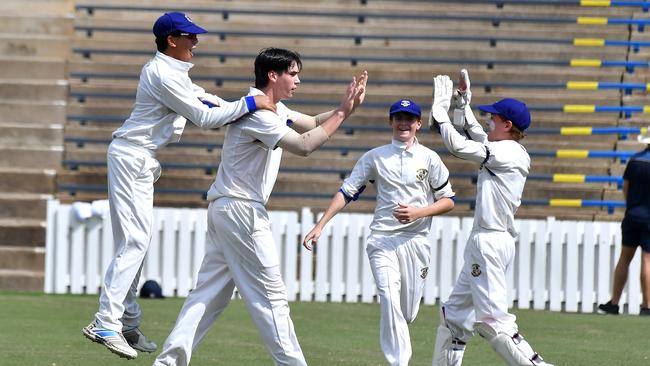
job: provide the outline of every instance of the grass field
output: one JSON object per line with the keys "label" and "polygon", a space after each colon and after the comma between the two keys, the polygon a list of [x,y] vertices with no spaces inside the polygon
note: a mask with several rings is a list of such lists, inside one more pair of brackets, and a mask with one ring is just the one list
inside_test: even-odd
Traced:
{"label": "grass field", "polygon": [[[11,366],[151,365],[156,355],[141,353],[136,360],[129,361],[116,357],[103,347],[85,339],[79,330],[91,320],[97,308],[97,297],[9,293],[0,293],[0,356],[0,365]],[[636,316],[607,316],[528,311],[515,311],[523,334],[546,359],[556,365],[584,366],[605,365],[621,365],[630,366],[650,364],[650,348],[648,344],[650,329],[650,319]],[[378,304],[291,303],[292,317],[305,355],[310,365],[385,365],[378,343]],[[192,365],[268,365],[272,364],[241,301],[235,300],[215,324],[193,358]],[[183,299],[141,300],[144,313],[142,329],[160,346],[173,326]],[[437,321],[437,307],[423,306],[416,321],[411,327],[413,354],[411,365],[430,365]],[[504,365],[484,341],[476,335],[468,345],[464,365]]]}

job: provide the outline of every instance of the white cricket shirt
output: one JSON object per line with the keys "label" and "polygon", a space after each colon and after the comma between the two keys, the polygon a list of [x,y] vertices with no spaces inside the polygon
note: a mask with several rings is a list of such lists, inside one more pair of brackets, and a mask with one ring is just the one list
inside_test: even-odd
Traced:
{"label": "white cricket shirt", "polygon": [[474,219],[474,227],[479,227],[490,230],[507,231],[514,236],[518,235],[514,225],[514,215],[520,205],[526,178],[530,169],[530,157],[524,147],[516,141],[512,140],[495,141],[491,142],[487,140],[487,135],[483,134],[476,136],[479,141],[468,140],[454,129],[451,123],[441,123],[441,135],[446,147],[457,157],[482,163],[478,175],[476,205]]}
{"label": "white cricket shirt", "polygon": [[[300,113],[291,110],[282,103],[277,102],[277,114],[266,110],[259,110],[243,117],[237,123],[228,125],[221,154],[221,160],[215,181],[207,193],[207,200],[212,201],[221,197],[227,197],[250,200],[265,204],[268,200],[277,177],[283,150],[277,146],[278,142],[292,129],[286,125],[288,120],[296,121]],[[255,88],[250,88],[249,95],[262,95],[262,91]]]}
{"label": "white cricket shirt", "polygon": [[374,231],[400,231],[427,235],[430,229],[432,217],[424,217],[407,224],[400,223],[393,215],[393,211],[397,208],[399,203],[420,207],[429,206],[435,201],[445,197],[452,198],[454,194],[449,179],[449,172],[437,153],[418,143],[417,138],[411,149],[406,149],[406,143],[393,139],[392,143],[370,150],[359,159],[348,178],[343,183],[341,190],[347,197],[355,197],[368,182],[374,182],[377,193],[377,201],[373,220],[369,228]]}
{"label": "white cricket shirt", "polygon": [[[175,59],[157,51],[155,56],[144,65],[141,72],[134,107],[130,117],[113,134],[113,138],[121,138],[151,150],[157,150],[171,142],[178,142],[188,119],[202,128],[215,128],[220,127],[241,117],[249,111],[247,101],[243,98],[235,102],[227,102],[213,95],[206,93],[204,89],[192,83],[188,73],[193,64]],[[207,95],[219,100],[219,107],[210,108],[198,99]]]}

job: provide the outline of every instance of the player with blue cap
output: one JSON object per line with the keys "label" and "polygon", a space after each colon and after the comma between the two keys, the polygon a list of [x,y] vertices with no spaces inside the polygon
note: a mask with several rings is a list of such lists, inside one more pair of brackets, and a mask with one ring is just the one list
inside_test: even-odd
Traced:
{"label": "player with blue cap", "polygon": [[377,193],[377,202],[367,241],[366,250],[380,300],[380,345],[389,366],[408,365],[412,354],[412,350],[408,324],[412,323],[417,316],[426,278],[433,271],[429,271],[431,243],[427,239],[433,217],[450,211],[454,206],[454,194],[449,178],[449,172],[437,153],[418,142],[415,134],[421,127],[421,107],[411,99],[400,99],[391,105],[389,111],[389,122],[392,129],[391,143],[370,150],[360,158],[316,226],[306,235],[303,244],[310,251],[317,243],[325,225],[350,202],[357,199],[368,183],[372,183]]}
{"label": "player with blue cap", "polygon": [[208,32],[193,22],[186,14],[178,12],[168,12],[157,18],[152,29],[158,52],[142,67],[133,110],[122,126],[112,133],[113,139],[108,149],[107,160],[108,191],[111,221],[116,253],[106,272],[99,300],[99,309],[91,323],[82,329],[84,336],[93,341],[101,344],[120,357],[131,359],[137,357],[137,351],[150,353],[157,350],[157,345],[146,337],[140,329],[141,310],[136,300],[136,292],[144,259],[152,238],[154,184],[161,175],[161,167],[156,157],[157,152],[169,143],[179,141],[187,120],[204,129],[217,128],[236,121],[241,117],[258,109],[276,110],[275,104],[266,95],[246,96],[234,102],[228,102],[206,91],[191,81],[188,72],[193,66],[191,61],[198,43],[197,35]]}
{"label": "player with blue cap", "polygon": [[[470,107],[471,94],[469,77],[466,70],[462,70],[459,86],[454,94],[452,81],[446,74],[434,77],[434,98],[429,119],[430,126],[440,132],[444,145],[454,156],[480,164],[477,181],[477,192],[473,227],[466,244],[463,267],[448,299],[441,304],[440,319],[434,349],[433,366],[461,366],[466,344],[475,332],[482,336],[509,366],[549,366],[524,338],[519,331],[515,315],[508,312],[506,271],[515,259],[515,239],[518,234],[514,222],[514,215],[521,203],[525,182],[530,170],[530,157],[525,148],[518,142],[525,137],[524,131],[531,125],[530,113],[525,103],[515,99],[507,98],[490,105],[480,105],[479,110],[490,114],[487,124],[487,134],[476,119]],[[453,122],[449,119],[448,110],[453,105]]]}

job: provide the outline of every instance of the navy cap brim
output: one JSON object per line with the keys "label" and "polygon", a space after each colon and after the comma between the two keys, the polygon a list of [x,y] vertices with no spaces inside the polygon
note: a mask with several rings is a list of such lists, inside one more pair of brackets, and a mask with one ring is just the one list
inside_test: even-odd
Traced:
{"label": "navy cap brim", "polygon": [[414,111],[407,109],[409,108],[401,108],[391,111],[389,115],[394,115],[394,114],[402,112],[410,114],[419,118],[421,115],[414,113],[412,112]]}
{"label": "navy cap brim", "polygon": [[500,112],[499,111],[495,109],[493,105],[481,105],[477,107],[479,108],[479,110],[483,111],[483,112],[495,114],[500,114]]}
{"label": "navy cap brim", "polygon": [[208,33],[208,31],[203,28],[198,26],[194,24],[184,26],[176,28],[178,29],[178,30],[192,34],[201,34]]}

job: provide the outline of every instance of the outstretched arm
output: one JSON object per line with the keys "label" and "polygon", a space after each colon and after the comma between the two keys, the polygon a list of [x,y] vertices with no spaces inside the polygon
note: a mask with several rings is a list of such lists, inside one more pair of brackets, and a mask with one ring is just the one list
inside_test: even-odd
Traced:
{"label": "outstretched arm", "polygon": [[307,156],[321,146],[333,135],[344,120],[349,117],[365,98],[365,94],[367,79],[367,72],[364,71],[358,80],[355,76],[349,85],[339,107],[333,113],[329,114],[328,118],[319,125],[301,134],[292,131],[288,133],[279,141],[278,146],[294,154],[302,156]]}
{"label": "outstretched arm", "polygon": [[[297,132],[302,133],[313,129],[316,127],[321,125],[328,120],[336,113],[338,109],[334,109],[314,116],[303,114],[299,116],[292,126]],[[368,75],[366,70],[358,76],[357,81],[358,86],[362,89],[362,93],[357,98],[354,102],[351,113],[355,110],[358,105],[362,104],[365,98],[365,94]]]}
{"label": "outstretched arm", "polygon": [[[173,78],[163,79],[161,87],[161,97],[163,104],[173,111],[202,128],[218,128],[235,121],[247,113],[252,112],[258,109],[267,109],[275,111],[275,105],[271,103],[267,96],[246,96],[235,102],[227,102],[220,98],[214,97],[195,84],[188,85],[182,80],[177,80]],[[219,107],[213,108],[201,102],[199,97],[211,99],[207,101]]]}
{"label": "outstretched arm", "polygon": [[484,161],[489,157],[487,148],[483,143],[470,140],[458,133],[451,122],[448,113],[452,92],[453,85],[449,77],[445,75],[439,75],[434,78],[434,99],[429,118],[430,129],[439,131],[445,146],[452,154],[462,159],[475,161],[480,163]]}
{"label": "outstretched arm", "polygon": [[317,242],[320,237],[322,230],[327,223],[339,212],[346,206],[347,202],[343,194],[339,190],[334,196],[325,212],[319,221],[305,237],[303,241],[303,246],[308,250],[312,250],[314,246]]}

